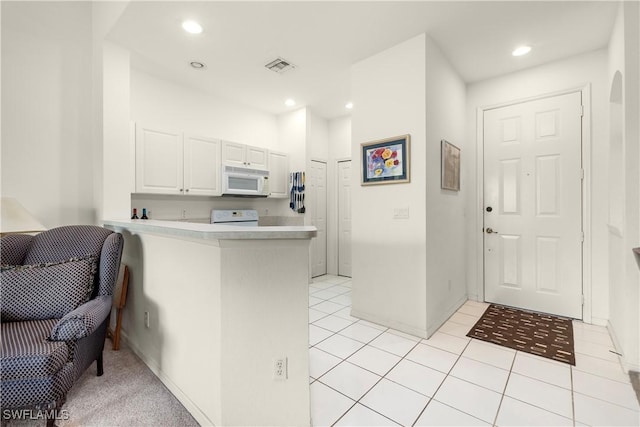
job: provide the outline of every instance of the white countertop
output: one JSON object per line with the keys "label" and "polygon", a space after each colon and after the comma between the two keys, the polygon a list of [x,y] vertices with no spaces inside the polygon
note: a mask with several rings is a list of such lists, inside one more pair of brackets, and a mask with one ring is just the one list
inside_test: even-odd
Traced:
{"label": "white countertop", "polygon": [[193,223],[178,221],[144,220],[123,219],[125,220],[104,220],[103,224],[108,227],[121,228],[133,231],[167,235],[176,237],[212,240],[253,240],[276,239],[310,239],[317,235],[317,227],[309,226],[264,226],[254,227]]}

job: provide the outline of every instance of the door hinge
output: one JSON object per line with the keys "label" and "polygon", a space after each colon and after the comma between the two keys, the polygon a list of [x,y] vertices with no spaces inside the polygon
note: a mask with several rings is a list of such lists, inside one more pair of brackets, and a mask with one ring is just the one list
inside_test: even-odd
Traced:
{"label": "door hinge", "polygon": [[579,108],[580,117],[583,117],[584,115],[584,106],[582,105],[580,105]]}
{"label": "door hinge", "polygon": [[584,242],[584,232],[581,232],[581,242]]}
{"label": "door hinge", "polygon": [[584,294],[582,294],[581,299],[582,306],[584,306],[585,302],[585,299]]}
{"label": "door hinge", "polygon": [[584,174],[584,170],[582,167],[580,170],[580,179],[583,180],[584,180],[585,172]]}

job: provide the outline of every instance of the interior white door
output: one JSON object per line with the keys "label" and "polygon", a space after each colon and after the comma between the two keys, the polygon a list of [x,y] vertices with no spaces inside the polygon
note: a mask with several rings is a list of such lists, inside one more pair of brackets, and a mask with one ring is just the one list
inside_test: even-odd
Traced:
{"label": "interior white door", "polygon": [[581,124],[582,116],[581,93],[576,92],[484,111],[484,243],[485,301],[575,318],[582,318],[582,205]]}
{"label": "interior white door", "polygon": [[351,196],[351,160],[338,162],[338,275],[345,276],[351,277]]}
{"label": "interior white door", "polygon": [[311,263],[312,277],[323,275],[327,273],[327,188],[326,184],[327,178],[327,168],[326,163],[317,161],[310,161],[310,172],[306,177],[305,190],[307,194],[309,202],[307,211],[311,216],[311,224],[317,228],[317,236],[311,240]]}

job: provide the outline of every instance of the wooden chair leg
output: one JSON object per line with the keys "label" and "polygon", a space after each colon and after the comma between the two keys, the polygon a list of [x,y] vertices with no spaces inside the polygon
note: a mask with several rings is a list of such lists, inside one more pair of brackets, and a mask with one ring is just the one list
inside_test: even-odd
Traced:
{"label": "wooden chair leg", "polygon": [[97,366],[97,375],[98,377],[103,375],[104,372],[103,367],[103,354],[102,351],[96,360]]}
{"label": "wooden chair leg", "polygon": [[123,309],[117,307],[116,312],[116,322],[115,331],[113,334],[113,350],[117,351],[118,350],[119,350],[120,345],[121,327],[122,321]]}

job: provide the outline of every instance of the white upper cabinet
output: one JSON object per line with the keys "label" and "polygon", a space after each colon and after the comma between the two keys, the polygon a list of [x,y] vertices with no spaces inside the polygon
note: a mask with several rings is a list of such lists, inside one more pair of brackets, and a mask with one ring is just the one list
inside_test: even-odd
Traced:
{"label": "white upper cabinet", "polygon": [[259,147],[247,146],[246,148],[246,152],[247,166],[250,166],[251,168],[258,169],[268,170],[268,163],[267,150]]}
{"label": "white upper cabinet", "polygon": [[220,177],[220,156],[221,144],[219,140],[210,138],[187,135],[185,135],[184,142],[184,184],[185,194],[196,195],[205,195],[212,196],[221,194]]}
{"label": "white upper cabinet", "polygon": [[255,169],[268,170],[268,162],[267,151],[266,149],[228,141],[222,141],[222,163],[228,165],[243,167],[250,167]]}
{"label": "white upper cabinet", "polygon": [[143,193],[172,194],[181,194],[184,189],[183,184],[183,135],[180,131],[147,127],[136,123],[136,192]]}
{"label": "white upper cabinet", "polygon": [[221,184],[221,168],[223,164],[269,171],[269,191],[271,197],[289,197],[288,183],[289,159],[287,154],[258,147],[188,134],[180,130],[132,123],[132,133],[135,137],[135,192],[172,195],[221,196],[222,191]]}
{"label": "white upper cabinet", "polygon": [[269,177],[269,183],[270,197],[281,197],[285,198],[289,196],[288,176],[289,172],[289,159],[287,154],[268,150],[268,161],[270,174]]}
{"label": "white upper cabinet", "polygon": [[136,124],[136,192],[141,193],[201,195],[213,196],[221,194],[220,181],[220,141],[216,139],[187,135],[179,131],[163,129]]}

